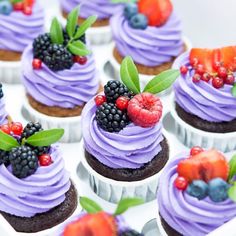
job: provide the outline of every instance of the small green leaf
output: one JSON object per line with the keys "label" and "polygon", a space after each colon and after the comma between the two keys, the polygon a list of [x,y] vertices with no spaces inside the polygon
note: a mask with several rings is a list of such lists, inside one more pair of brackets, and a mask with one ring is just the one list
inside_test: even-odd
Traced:
{"label": "small green leaf", "polygon": [[179,70],[174,70],[170,69],[170,70],[165,71],[156,76],[150,81],[149,82],[144,89],[144,92],[148,92],[154,94],[160,93],[168,88],[173,84],[180,74]]}
{"label": "small green leaf", "polygon": [[18,3],[19,2],[23,2],[23,0],[11,0],[11,3],[14,4]]}
{"label": "small green leaf", "polygon": [[126,86],[127,88],[136,94],[140,93],[140,87],[139,76],[138,71],[131,57],[129,56],[127,56],[122,62],[120,69],[120,76],[122,81]]}
{"label": "small green leaf", "polygon": [[69,43],[68,46],[69,51],[73,54],[75,55],[84,56],[91,54],[91,50],[90,52],[86,47],[86,46],[83,42],[79,41],[74,41],[73,43]]}
{"label": "small green leaf", "polygon": [[229,174],[228,181],[231,181],[236,174],[236,155],[234,155],[231,159],[229,163],[230,169]]}
{"label": "small green leaf", "polygon": [[235,203],[236,201],[236,182],[234,182],[233,186],[230,187],[228,191],[228,195],[230,199],[232,199]]}
{"label": "small green leaf", "polygon": [[0,132],[0,149],[5,151],[9,151],[13,148],[15,147],[19,147],[20,145],[17,141],[16,139],[9,135],[1,131]]}
{"label": "small green leaf", "polygon": [[124,199],[123,199],[119,202],[115,212],[114,215],[119,215],[123,213],[129,209],[129,208],[143,204],[145,202],[142,199],[138,198],[126,198]]}
{"label": "small green leaf", "polygon": [[64,130],[62,129],[52,129],[50,130],[44,130],[36,133],[28,138],[27,138],[25,142],[33,146],[48,146],[56,142],[63,136],[64,132]]}
{"label": "small green leaf", "polygon": [[95,16],[91,16],[89,17],[81,24],[76,33],[74,37],[74,39],[79,39],[85,32],[90,26],[91,28],[92,23],[93,25],[97,18],[96,16]]}
{"label": "small green leaf", "polygon": [[236,84],[235,82],[231,91],[233,96],[236,97]]}
{"label": "small green leaf", "polygon": [[97,203],[90,199],[86,197],[80,197],[80,204],[84,210],[91,214],[97,213],[103,211],[103,210]]}
{"label": "small green leaf", "polygon": [[56,19],[58,18],[54,18],[51,25],[50,31],[50,35],[52,43],[59,44],[63,44],[64,40],[62,27],[58,20]]}
{"label": "small green leaf", "polygon": [[78,20],[79,10],[80,12],[80,8],[79,6],[77,7],[71,11],[67,18],[66,30],[70,38],[72,38],[74,36]]}

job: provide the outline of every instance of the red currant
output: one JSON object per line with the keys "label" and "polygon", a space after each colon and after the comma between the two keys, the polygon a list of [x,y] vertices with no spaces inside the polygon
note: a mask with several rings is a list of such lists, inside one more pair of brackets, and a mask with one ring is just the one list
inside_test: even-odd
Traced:
{"label": "red currant", "polygon": [[204,68],[205,67],[201,64],[198,64],[196,68],[197,75],[198,74],[203,75],[205,71]]}
{"label": "red currant", "polygon": [[94,100],[95,100],[96,105],[99,106],[106,102],[106,97],[103,95],[97,95]]}
{"label": "red currant", "polygon": [[217,61],[218,62],[214,62],[213,67],[216,71],[217,71],[222,64],[221,62]]}
{"label": "red currant", "polygon": [[223,79],[218,77],[214,77],[212,80],[212,83],[213,87],[217,88],[218,89],[223,87],[224,85],[224,80]]}
{"label": "red currant", "polygon": [[11,130],[9,125],[7,124],[5,124],[1,126],[0,129],[1,131],[7,134],[10,134]]}
{"label": "red currant", "polygon": [[86,64],[87,60],[87,57],[83,56],[74,56],[74,62],[76,63],[80,63],[78,64],[82,65]]}
{"label": "red currant", "polygon": [[181,74],[185,75],[185,73],[186,75],[188,71],[188,67],[184,65],[180,67],[180,70]]}
{"label": "red currant", "polygon": [[24,6],[23,11],[24,14],[27,15],[32,15],[32,7],[30,6]]}
{"label": "red currant", "polygon": [[128,106],[129,100],[129,98],[122,96],[120,96],[116,101],[116,106],[121,110],[126,110]]}
{"label": "red currant", "polygon": [[217,72],[219,77],[224,79],[225,78],[227,77],[227,69],[224,67],[222,66],[218,68]]}
{"label": "red currant", "polygon": [[193,67],[196,67],[198,63],[198,59],[197,58],[193,58],[190,63]]}
{"label": "red currant", "polygon": [[185,190],[187,187],[188,185],[188,181],[183,177],[179,176],[175,179],[174,184],[174,185],[177,189],[181,190]]}
{"label": "red currant", "polygon": [[201,76],[200,75],[196,73],[197,74],[194,74],[193,78],[192,76],[192,81],[195,83],[199,82],[201,78]]}
{"label": "red currant", "polygon": [[14,4],[13,3],[13,7],[14,11],[22,11],[24,7],[24,6],[23,2],[18,2]]}
{"label": "red currant", "polygon": [[194,156],[204,151],[204,149],[202,149],[202,148],[198,146],[195,146],[191,148],[190,153],[191,156]]}
{"label": "red currant", "polygon": [[225,84],[233,85],[235,80],[235,78],[233,74],[229,74],[224,80]]}
{"label": "red currant", "polygon": [[204,73],[201,78],[201,80],[206,81],[204,82],[209,82],[210,78],[211,80],[211,75],[208,73]]}
{"label": "red currant", "polygon": [[23,128],[22,124],[19,122],[13,122],[11,125],[11,131],[16,135],[21,135],[22,134]]}
{"label": "red currant", "polygon": [[50,155],[48,154],[44,154],[40,156],[39,155],[39,160],[40,166],[48,166],[53,163]]}
{"label": "red currant", "polygon": [[33,59],[32,64],[33,68],[37,70],[37,69],[41,69],[42,65],[42,61],[39,59]]}

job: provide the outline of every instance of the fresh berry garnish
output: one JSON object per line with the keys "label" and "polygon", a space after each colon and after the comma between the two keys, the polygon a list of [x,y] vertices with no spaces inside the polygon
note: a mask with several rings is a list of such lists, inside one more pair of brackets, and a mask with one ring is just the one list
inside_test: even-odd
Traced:
{"label": "fresh berry garnish", "polygon": [[2,84],[0,82],[0,99],[4,96],[2,88]]}
{"label": "fresh berry garnish", "polygon": [[212,80],[212,84],[214,88],[218,89],[223,87],[224,85],[224,80],[222,78],[218,77],[214,77]]}
{"label": "fresh berry garnish", "polygon": [[9,159],[9,152],[1,150],[0,151],[0,165],[5,164],[3,165],[8,166],[10,164]]}
{"label": "fresh berry garnish", "polygon": [[198,146],[193,146],[195,147],[191,148],[190,153],[191,156],[194,156],[204,151],[204,149],[202,149],[202,148]]}
{"label": "fresh berry garnish", "polygon": [[215,71],[219,71],[218,70],[222,65],[222,63],[218,61],[217,61],[213,63],[213,67]]}
{"label": "fresh berry garnish", "polygon": [[51,44],[51,40],[50,35],[49,33],[44,33],[46,34],[42,34],[38,36],[38,37],[34,39],[33,44],[33,52],[34,58],[39,58],[37,59],[43,60],[44,58],[44,52],[46,52]]}
{"label": "fresh berry garnish", "polygon": [[209,73],[205,73],[201,76],[201,80],[207,82],[209,82],[211,78],[211,75]]}
{"label": "fresh berry garnish", "polygon": [[174,185],[177,189],[181,190],[185,190],[188,186],[188,181],[183,177],[179,176],[175,179],[174,184]]}
{"label": "fresh berry garnish", "polygon": [[129,20],[130,19],[132,19],[130,18],[138,13],[138,9],[137,4],[133,3],[127,3],[124,8],[124,14],[125,18]]}
{"label": "fresh berry garnish", "polygon": [[42,67],[42,61],[39,59],[35,58],[34,60],[33,58],[32,64],[33,68],[37,70],[37,69],[41,69]]}
{"label": "fresh berry garnish", "polygon": [[235,78],[233,74],[229,74],[224,80],[225,84],[233,85],[235,81]]}
{"label": "fresh berry garnish", "polygon": [[85,65],[87,61],[87,57],[83,56],[74,56],[73,60],[75,61],[73,62],[80,64],[81,65]]}
{"label": "fresh berry garnish", "polygon": [[20,136],[21,135],[23,131],[23,127],[21,123],[19,122],[13,122],[10,127],[10,128],[14,135],[16,135]]}
{"label": "fresh berry garnish", "polygon": [[208,187],[207,183],[202,180],[196,180],[192,181],[192,183],[188,185],[186,192],[191,196],[197,198],[199,200],[201,200],[207,197],[208,193]]}
{"label": "fresh berry garnish", "polygon": [[106,96],[102,95],[97,95],[94,100],[95,100],[96,106],[99,106],[106,102]]}
{"label": "fresh berry garnish", "polygon": [[44,154],[38,157],[39,159],[40,166],[48,166],[53,163],[52,160],[51,156],[48,154]]}
{"label": "fresh berry garnish", "polygon": [[119,97],[116,101],[116,105],[118,109],[122,110],[126,110],[128,106],[129,101],[130,99],[126,97],[123,96]]}
{"label": "fresh berry garnish", "polygon": [[188,67],[184,65],[180,67],[180,70],[181,74],[185,75],[185,73],[186,75],[188,71]]}
{"label": "fresh berry garnish", "polygon": [[24,14],[27,15],[32,15],[32,7],[30,6],[24,6],[23,11]]}
{"label": "fresh berry garnish", "polygon": [[196,73],[200,75],[203,75],[205,71],[204,68],[205,67],[201,64],[198,64],[196,67]]}
{"label": "fresh berry garnish", "polygon": [[218,72],[218,76],[221,78],[225,79],[227,76],[228,75],[227,70],[225,67],[221,66],[220,66],[217,71]]}
{"label": "fresh berry garnish", "polygon": [[10,13],[11,13],[13,9],[12,5],[10,1],[0,1],[0,14],[5,15],[10,15]]}
{"label": "fresh berry garnish", "polygon": [[142,30],[146,29],[148,25],[148,21],[146,16],[142,14],[137,14],[133,16],[132,16],[130,20],[129,19],[129,24],[132,28],[137,29],[142,29]]}
{"label": "fresh berry garnish", "polygon": [[201,79],[201,75],[200,75],[196,73],[195,73],[192,78],[192,80],[195,84],[196,83],[200,82]]}
{"label": "fresh berry garnish", "polygon": [[13,7],[14,11],[22,11],[24,7],[24,3],[22,2],[17,2],[13,4]]}
{"label": "fresh berry garnish", "polygon": [[5,124],[1,126],[0,129],[1,131],[7,134],[10,134],[11,130],[9,125],[7,124]]}
{"label": "fresh berry garnish", "polygon": [[230,186],[229,185],[226,181],[220,178],[217,178],[210,180],[208,184],[209,188],[209,192],[208,192],[210,199],[214,202],[220,202],[225,201],[228,197],[228,190]]}
{"label": "fresh berry garnish", "polygon": [[195,57],[191,58],[190,56],[190,63],[193,68],[195,68],[196,67],[198,63],[198,59]]}
{"label": "fresh berry garnish", "polygon": [[159,98],[154,95],[150,93],[145,92],[145,93],[138,94],[133,97],[129,102],[127,112],[128,110],[128,115],[131,120],[137,125],[143,127],[151,127],[155,125],[160,119],[162,115],[162,104]]}

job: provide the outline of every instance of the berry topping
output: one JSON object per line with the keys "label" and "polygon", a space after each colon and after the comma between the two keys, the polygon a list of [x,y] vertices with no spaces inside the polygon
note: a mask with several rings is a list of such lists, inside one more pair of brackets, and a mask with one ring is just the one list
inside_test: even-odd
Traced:
{"label": "berry topping", "polygon": [[134,96],[129,102],[128,107],[128,115],[131,120],[137,125],[143,127],[151,127],[155,125],[160,119],[162,115],[162,104],[159,98],[154,95],[150,93],[145,92]]}
{"label": "berry topping", "polygon": [[214,88],[218,89],[223,87],[224,85],[224,80],[222,78],[218,77],[214,77],[212,80],[212,84]]}
{"label": "berry topping", "polygon": [[52,160],[51,156],[47,154],[42,154],[44,155],[39,156],[39,160],[40,166],[48,166],[53,163]]}
{"label": "berry topping", "polygon": [[41,69],[42,65],[42,61],[39,59],[35,58],[34,60],[33,58],[32,65],[34,69]]}
{"label": "berry topping", "polygon": [[124,112],[117,108],[115,104],[111,103],[105,103],[98,107],[98,108],[96,112],[96,119],[99,127],[100,127],[104,130],[110,132],[118,132],[124,128],[128,123],[129,125],[129,119],[126,112]]}
{"label": "berry topping", "polygon": [[211,75],[209,73],[205,72],[201,77],[201,80],[207,82],[209,82],[211,78]]}
{"label": "berry topping", "polygon": [[220,202],[225,201],[228,197],[228,190],[230,186],[229,185],[227,182],[220,178],[217,178],[210,180],[208,184],[209,188],[209,194],[208,192],[210,199],[214,202]]}
{"label": "berry topping", "polygon": [[133,16],[132,16],[130,20],[129,21],[130,26],[135,29],[142,29],[142,30],[146,29],[148,25],[148,21],[146,16],[142,14],[137,14]]}
{"label": "berry topping", "polygon": [[23,127],[21,123],[19,122],[14,122],[11,124],[11,128],[10,126],[12,133],[13,131],[13,134],[20,136],[21,135],[23,131]]}
{"label": "berry topping", "polygon": [[106,102],[106,97],[103,95],[97,95],[94,100],[95,100],[96,106],[99,106]]}
{"label": "berry topping", "polygon": [[218,61],[217,61],[213,63],[213,69],[216,71],[218,71],[219,67],[222,66],[222,63]]}
{"label": "berry topping", "polygon": [[24,14],[27,15],[32,15],[32,7],[30,6],[26,6],[28,5],[24,6],[23,11]]}
{"label": "berry topping", "polygon": [[74,56],[73,61],[81,65],[85,65],[87,61],[87,57],[81,56]]}
{"label": "berry topping", "polygon": [[0,100],[4,95],[2,89],[2,84],[0,82]]}
{"label": "berry topping", "polygon": [[118,109],[122,110],[126,110],[128,106],[129,101],[130,99],[126,97],[123,96],[119,97],[116,101],[116,105]]}
{"label": "berry topping", "polygon": [[188,181],[183,177],[179,176],[175,179],[174,184],[174,185],[177,189],[181,190],[185,190],[188,186]]}
{"label": "berry topping", "polygon": [[201,64],[198,64],[196,67],[196,71],[199,75],[203,75],[205,71],[204,68],[205,67]]}
{"label": "berry topping", "polygon": [[42,60],[44,59],[44,51],[46,54],[46,52],[51,44],[51,40],[50,35],[49,33],[47,33],[39,35],[35,40],[34,38],[33,47],[33,52],[34,58],[36,58]]}
{"label": "berry topping", "polygon": [[204,149],[202,149],[202,148],[198,146],[196,146],[192,147],[192,149],[190,151],[190,155],[193,156],[194,156],[204,151]]}
{"label": "berry topping", "polygon": [[236,55],[236,46],[227,46],[229,47],[224,47],[220,49],[221,53],[221,60],[218,61],[224,62],[223,63],[224,67],[232,71],[235,71],[236,69],[236,63],[235,59]]}
{"label": "berry topping", "polygon": [[13,7],[14,11],[22,11],[24,7],[24,3],[22,2],[17,2],[13,4]]}
{"label": "berry topping", "polygon": [[3,165],[8,166],[10,164],[9,159],[9,152],[8,152],[1,150],[0,151],[0,165],[5,164]]}
{"label": "berry topping", "polygon": [[118,235],[121,236],[143,236],[143,234],[141,234],[134,230],[129,230],[125,231]]}
{"label": "berry topping", "polygon": [[225,84],[233,85],[235,81],[235,78],[233,74],[229,74],[224,80]]}
{"label": "berry topping", "polygon": [[0,14],[5,15],[10,15],[11,11],[12,13],[13,8],[11,3],[9,2],[11,1],[0,1]]}
{"label": "berry topping", "polygon": [[196,83],[200,82],[201,79],[201,75],[200,75],[196,73],[195,73],[192,78],[192,80],[195,84]]}
{"label": "berry topping", "polygon": [[10,126],[7,124],[5,124],[1,126],[0,129],[1,131],[7,134],[10,134],[11,130]]}
{"label": "berry topping", "polygon": [[138,9],[137,4],[133,3],[127,3],[124,8],[124,15],[128,20],[132,18],[131,17],[137,14],[138,13]]}
{"label": "berry topping", "polygon": [[186,192],[190,195],[190,196],[195,197],[199,200],[201,200],[205,198],[206,196],[207,198],[208,192],[208,187],[207,183],[203,182],[205,181],[199,180],[194,180],[190,185],[189,184]]}
{"label": "berry topping", "polygon": [[180,70],[181,74],[185,75],[185,73],[186,75],[188,71],[188,67],[184,65],[180,67]]}
{"label": "berry topping", "polygon": [[221,66],[220,66],[217,71],[219,77],[225,79],[227,76],[228,75],[227,70],[225,67]]}

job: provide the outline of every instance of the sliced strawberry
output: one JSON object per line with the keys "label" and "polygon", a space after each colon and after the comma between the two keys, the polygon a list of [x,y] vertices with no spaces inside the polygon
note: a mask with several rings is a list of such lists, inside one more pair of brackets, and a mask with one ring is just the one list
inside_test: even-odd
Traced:
{"label": "sliced strawberry", "polygon": [[220,49],[221,53],[221,60],[223,63],[224,67],[225,67],[230,70],[235,71],[236,69],[236,46],[227,46],[229,47],[224,47]]}
{"label": "sliced strawberry", "polygon": [[214,70],[215,73],[218,69],[222,59],[221,58],[221,50],[219,49],[213,49],[212,56],[212,66]]}

